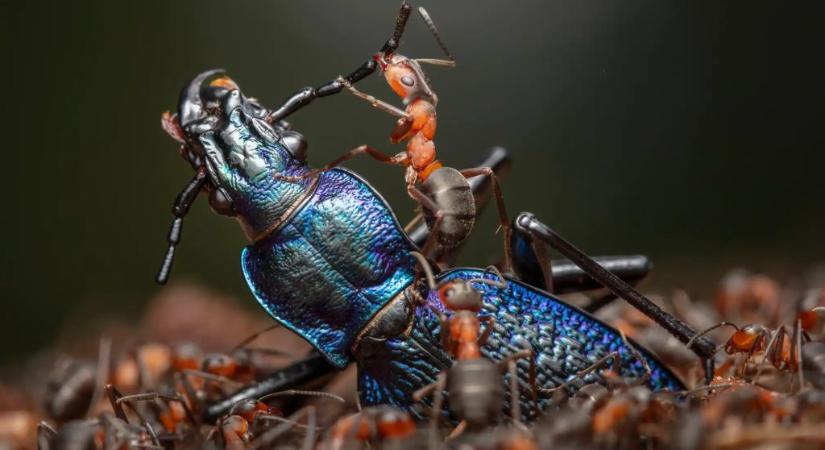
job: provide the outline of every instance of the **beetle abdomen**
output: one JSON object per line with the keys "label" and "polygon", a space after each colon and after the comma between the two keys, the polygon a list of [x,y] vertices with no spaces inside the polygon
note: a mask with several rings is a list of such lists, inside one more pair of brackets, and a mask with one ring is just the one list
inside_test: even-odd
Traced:
{"label": "beetle abdomen", "polygon": [[440,245],[447,249],[456,247],[469,236],[474,224],[476,215],[475,199],[468,181],[458,170],[448,167],[442,167],[433,172],[422,185],[422,192],[433,200],[442,213],[443,217],[437,230],[433,230],[436,218],[435,213],[424,208],[426,223]]}

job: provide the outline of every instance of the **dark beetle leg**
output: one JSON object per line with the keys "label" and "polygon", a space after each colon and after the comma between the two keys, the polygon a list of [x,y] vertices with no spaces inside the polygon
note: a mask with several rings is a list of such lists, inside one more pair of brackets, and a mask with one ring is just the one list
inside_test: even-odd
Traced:
{"label": "dark beetle leg", "polygon": [[[515,272],[522,281],[555,294],[559,294],[584,291],[601,288],[602,284],[597,281],[573,262],[569,260],[549,260],[539,242],[534,241],[530,232],[518,227],[513,227],[511,248],[513,253]],[[653,267],[651,260],[644,255],[630,255],[626,256],[601,256],[593,257],[599,264],[629,284],[634,285],[646,277]],[[552,274],[549,286],[545,278],[545,272]]]}
{"label": "dark beetle leg", "polygon": [[[284,119],[288,116],[310,103],[317,98],[323,97],[339,93],[345,85],[336,79],[316,88],[306,87],[294,93],[269,115],[270,122],[275,123]],[[381,53],[392,53],[397,49],[411,11],[411,6],[404,1],[397,17],[393,35],[381,48]],[[344,78],[349,84],[353,84],[365,78],[375,72],[377,65],[374,59],[370,59]]]}
{"label": "dark beetle leg", "polygon": [[321,354],[313,350],[308,356],[288,366],[277,371],[264,380],[241,389],[223,400],[210,405],[206,409],[203,416],[205,422],[213,422],[227,413],[239,401],[252,398],[256,399],[276,392],[295,388],[309,381],[331,373],[336,370]]}
{"label": "dark beetle leg", "polygon": [[[532,248],[529,234],[512,229],[511,250],[515,272],[519,278],[531,285],[547,290],[541,265]],[[554,289],[550,291],[559,294],[597,289],[603,287],[584,271],[569,260],[549,260],[552,275],[551,282]],[[633,286],[646,277],[653,265],[648,257],[640,255],[631,256],[600,256],[593,259]],[[479,164],[480,167],[491,167],[500,181],[506,175],[512,163],[509,153],[504,147],[494,147],[486,159]],[[479,215],[493,195],[492,182],[491,177],[482,175],[468,179],[476,202],[476,209]],[[420,221],[408,234],[412,242],[420,248],[425,244],[430,232],[425,222]],[[463,245],[463,242],[459,247],[439,256],[440,261],[452,263]],[[592,303],[593,311],[609,303],[606,296]]]}
{"label": "dark beetle leg", "polygon": [[683,343],[692,342],[691,350],[706,363],[706,377],[713,377],[712,364],[712,359],[716,351],[715,344],[705,337],[695,339],[697,332],[680,320],[666,312],[627,283],[622,280],[537,219],[530,213],[522,213],[514,220],[514,229],[527,234],[534,240],[539,240],[561,253],[582,269],[592,278],[597,281],[614,294],[622,298],[650,318]]}

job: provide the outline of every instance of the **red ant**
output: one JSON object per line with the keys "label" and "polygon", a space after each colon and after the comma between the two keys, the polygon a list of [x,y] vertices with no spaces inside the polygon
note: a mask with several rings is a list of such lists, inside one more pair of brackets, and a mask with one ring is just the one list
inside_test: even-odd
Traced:
{"label": "red ant", "polygon": [[416,431],[415,420],[406,412],[390,406],[380,406],[363,410],[340,419],[333,424],[330,430],[330,438],[332,445],[332,450],[336,450],[342,447],[347,440],[352,439],[362,442],[382,442],[388,440],[397,440],[406,438]]}
{"label": "red ant", "polygon": [[811,340],[810,333],[819,334],[825,326],[825,307],[818,306],[798,312],[791,334],[784,325],[774,330],[758,324],[749,324],[741,327],[728,322],[721,322],[698,334],[687,343],[688,349],[695,339],[723,326],[729,326],[735,329],[722,347],[728,355],[746,354],[745,365],[754,354],[765,352],[754,380],[755,383],[761,373],[761,365],[768,361],[778,370],[785,370],[791,372],[798,372],[801,365],[801,350],[803,341],[807,342]]}
{"label": "red ant", "polygon": [[[281,179],[295,181],[314,176],[331,169],[361,154],[366,154],[381,162],[406,167],[405,177],[408,195],[422,206],[422,213],[408,225],[407,229],[425,218],[432,234],[423,248],[423,254],[429,255],[432,246],[437,243],[445,250],[455,248],[468,236],[474,224],[476,214],[475,201],[467,178],[478,176],[487,176],[491,178],[498,209],[500,226],[504,232],[505,250],[505,269],[510,269],[510,223],[496,175],[489,167],[458,170],[444,166],[437,158],[433,141],[437,126],[436,108],[438,99],[421,67],[421,63],[454,68],[455,61],[443,42],[435,25],[424,8],[419,7],[418,11],[444,53],[448,59],[412,59],[389,50],[382,51],[373,56],[391,89],[402,99],[405,106],[403,110],[358,90],[342,76],[336,80],[354,95],[369,102],[373,107],[399,118],[390,136],[391,143],[407,142],[406,150],[391,157],[367,145],[356,147],[322,168],[312,170],[303,175],[295,177],[277,176]],[[410,6],[404,2],[401,11]],[[421,190],[415,186],[420,182]]]}
{"label": "red ant", "polygon": [[[291,390],[271,394],[257,399],[248,399],[238,402],[230,411],[228,415],[218,420],[216,425],[207,437],[207,442],[214,441],[217,435],[221,439],[227,449],[236,450],[270,448],[277,438],[294,427],[303,428],[307,431],[304,442],[303,449],[310,450],[315,443],[316,421],[315,407],[310,406],[297,412],[288,418],[284,417],[278,409],[268,405],[262,401],[270,398],[289,395],[301,395],[328,398],[344,403],[344,400],[336,395],[324,392]],[[282,426],[274,427],[265,427],[258,425],[264,421],[282,422]],[[307,415],[307,425],[298,424],[298,418]]]}
{"label": "red ant", "polygon": [[[535,381],[535,369],[532,350],[527,349],[514,353],[495,363],[482,357],[481,348],[486,342],[494,326],[494,319],[489,316],[478,316],[483,306],[483,300],[479,291],[472,287],[472,283],[484,283],[504,288],[504,278],[494,266],[488,269],[498,276],[498,281],[483,278],[464,280],[452,280],[437,286],[431,267],[425,257],[417,252],[411,252],[423,268],[431,292],[437,292],[440,303],[448,311],[452,312],[451,318],[436,310],[441,319],[441,337],[444,347],[457,361],[448,371],[442,372],[436,381],[413,393],[413,399],[418,402],[434,391],[431,427],[436,430],[443,400],[442,392],[447,386],[451,395],[450,406],[453,412],[462,421],[451,436],[455,437],[466,428],[480,429],[494,421],[500,411],[502,390],[500,372],[503,367],[509,370],[511,402],[511,417],[519,425],[521,418],[518,379],[516,363],[517,359],[527,359],[530,363],[529,373],[533,402],[538,406],[538,394]],[[488,324],[480,331],[482,321]]]}

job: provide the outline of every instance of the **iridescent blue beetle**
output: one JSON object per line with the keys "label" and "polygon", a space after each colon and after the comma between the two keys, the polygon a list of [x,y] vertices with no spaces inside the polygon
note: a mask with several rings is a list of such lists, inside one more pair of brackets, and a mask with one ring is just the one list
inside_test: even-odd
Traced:
{"label": "iridescent blue beetle", "polygon": [[[199,192],[208,192],[210,205],[216,212],[237,218],[250,242],[241,255],[244,276],[256,300],[278,322],[305,338],[320,354],[288,368],[263,383],[243,391],[210,409],[206,415],[215,417],[239,399],[304,381],[332,367],[342,368],[355,360],[362,405],[391,404],[409,409],[413,391],[431,382],[454,362],[439,342],[438,300],[418,278],[417,260],[411,254],[419,248],[404,232],[389,206],[375,189],[352,171],[338,168],[298,181],[283,180],[309,172],[305,140],[281,120],[316,97],[339,92],[342,86],[335,81],[319,88],[301,90],[274,111],[243,95],[235,82],[218,70],[199,74],[183,89],[176,116],[164,115],[164,126],[182,145],[182,154],[197,173],[176,199],[169,250],[157,278],[162,284],[167,279],[184,216]],[[484,300],[484,313],[493,316],[497,324],[481,353],[495,361],[517,351],[532,350],[537,371],[537,382],[544,387],[559,386],[608,353],[618,352],[622,377],[639,377],[647,375],[637,353],[616,330],[538,288],[508,276],[504,285],[478,284]],[[537,268],[548,268],[532,251],[545,242],[564,254],[595,280],[646,313],[685,343],[696,335],[695,331],[660,309],[606,269],[526,213],[515,218],[513,245],[519,271],[527,281]],[[656,359],[641,351],[650,369],[648,383],[652,389],[683,389],[682,383]],[[453,269],[437,275],[437,281],[489,277],[482,269]],[[696,339],[692,348],[708,362],[715,346],[708,340]],[[346,79],[352,84],[375,71],[368,61]],[[520,393],[525,404],[531,403],[528,386]],[[397,45],[400,28],[384,48]],[[545,283],[553,281],[551,270],[543,270]],[[599,381],[599,374],[594,372],[585,381]],[[541,398],[539,407],[547,404],[549,398]],[[527,363],[520,369],[526,377]]]}

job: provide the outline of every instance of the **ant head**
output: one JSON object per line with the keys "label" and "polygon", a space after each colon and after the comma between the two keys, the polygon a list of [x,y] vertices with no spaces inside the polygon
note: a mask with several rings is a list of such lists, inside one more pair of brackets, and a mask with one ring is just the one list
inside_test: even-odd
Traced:
{"label": "ant head", "polygon": [[740,352],[753,351],[761,351],[766,347],[766,342],[769,332],[763,325],[749,324],[736,331],[731,337],[726,346],[726,350],[731,354],[736,351]]}
{"label": "ant head", "polygon": [[249,424],[246,419],[239,415],[231,415],[226,417],[221,420],[221,426],[223,429],[225,435],[230,432],[235,434],[240,437],[244,436],[248,433],[249,429]]}
{"label": "ant head", "polygon": [[229,356],[225,354],[216,353],[216,354],[207,355],[202,362],[202,370],[210,374],[230,378],[234,375],[237,369],[237,362]]}
{"label": "ant head", "polygon": [[481,294],[471,286],[469,282],[465,280],[454,280],[446,283],[439,287],[438,292],[439,301],[448,309],[454,311],[467,310],[465,311],[477,312],[481,310],[483,304]]}
{"label": "ant head", "polygon": [[237,415],[243,417],[246,421],[251,423],[255,420],[255,416],[260,412],[266,413],[269,412],[269,407],[264,403],[252,398],[247,398],[235,404],[230,411],[230,415]]}
{"label": "ant head", "polygon": [[406,103],[414,99],[421,98],[435,99],[436,97],[429,84],[429,80],[421,68],[417,61],[396,53],[380,54],[375,57],[387,82],[393,91],[397,95],[403,99]]}
{"label": "ant head", "polygon": [[410,415],[406,412],[393,407],[380,407],[375,410],[375,420],[379,435],[383,438],[398,439],[406,437],[415,432],[416,428],[415,422]]}

